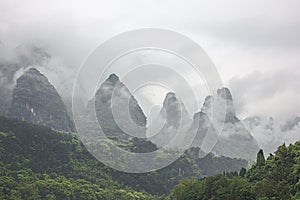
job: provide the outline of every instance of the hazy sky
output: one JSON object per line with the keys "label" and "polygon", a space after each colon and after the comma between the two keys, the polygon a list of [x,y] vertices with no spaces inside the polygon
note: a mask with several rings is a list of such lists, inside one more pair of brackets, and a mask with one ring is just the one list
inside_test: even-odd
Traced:
{"label": "hazy sky", "polygon": [[218,1],[210,0],[204,1],[148,0],[72,1],[53,0],[45,1],[28,0],[24,1],[10,0],[0,0],[0,37],[1,45],[8,49],[24,43],[35,44],[46,48],[52,55],[58,59],[61,65],[75,73],[82,61],[88,54],[92,50],[107,39],[122,32],[145,27],[150,27],[170,29],[186,35],[198,43],[209,55],[217,67],[225,85],[231,88],[237,109],[237,113],[242,117],[253,114],[266,115],[271,115],[277,118],[300,114],[300,95],[299,91],[300,85],[300,16],[299,12],[300,1],[294,0],[285,1],[269,0],[264,1],[258,0],[228,0]]}

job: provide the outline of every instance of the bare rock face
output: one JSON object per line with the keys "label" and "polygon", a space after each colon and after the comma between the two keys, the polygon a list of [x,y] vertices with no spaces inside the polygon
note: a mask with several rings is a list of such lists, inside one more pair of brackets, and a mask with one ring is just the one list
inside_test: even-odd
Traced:
{"label": "bare rock face", "polygon": [[[204,138],[209,134],[213,141],[217,141],[212,150],[212,153],[233,158],[241,158],[249,160],[255,159],[257,151],[260,150],[256,140],[251,134],[244,126],[242,122],[238,119],[235,113],[235,110],[231,93],[228,88],[222,88],[217,90],[217,95],[216,99],[211,96],[206,97],[205,101],[201,110],[201,112],[194,114],[193,124],[190,129],[190,131],[197,129],[197,134],[193,144],[193,146],[201,147],[203,144],[203,142],[212,142],[210,141],[204,141]],[[223,128],[221,132],[218,134],[214,128],[215,124],[211,123],[211,117],[216,117],[215,123],[222,123]],[[218,114],[218,106],[225,106],[225,117]],[[215,116],[211,116],[213,112]],[[216,136],[219,139],[215,140]],[[217,109],[213,111],[213,109]]]}
{"label": "bare rock face", "polygon": [[206,97],[202,107],[201,110],[202,113],[206,113],[209,117],[210,116],[212,115],[214,99],[213,96],[210,95]]}
{"label": "bare rock face", "polygon": [[111,74],[101,85],[97,91],[93,99],[89,103],[87,107],[87,111],[86,115],[89,116],[93,110],[90,109],[95,109],[97,119],[100,125],[103,132],[107,135],[113,136],[117,136],[124,139],[128,138],[132,136],[137,137],[146,137],[146,117],[134,96],[130,92],[128,88],[121,82],[116,74]]}
{"label": "bare rock face", "polygon": [[[184,139],[186,136],[187,131],[191,125],[192,121],[189,117],[187,111],[183,103],[174,92],[168,92],[163,102],[163,106],[156,120],[154,121],[153,126],[159,126],[162,128],[157,129],[157,133],[150,140],[159,146],[163,146],[167,145],[176,137],[177,139],[172,143],[170,147],[180,148],[184,144]],[[149,127],[150,130],[153,127]]]}
{"label": "bare rock face", "polygon": [[38,124],[53,128],[58,130],[69,131],[74,131],[74,126],[73,122],[68,114],[66,107],[60,96],[54,87],[43,74],[41,74],[38,70],[34,68],[30,68],[21,76],[17,79],[17,83],[13,91],[11,105],[8,113],[8,117],[14,118],[34,124]]}
{"label": "bare rock face", "polygon": [[30,66],[42,66],[48,63],[51,57],[51,56],[45,49],[38,47],[30,45],[20,45],[16,47],[13,51],[8,54],[5,50],[1,48],[1,42],[0,45],[0,115],[4,116],[7,115],[8,111],[11,101],[11,97],[13,89],[15,86],[15,76],[22,72],[26,68]]}
{"label": "bare rock face", "polygon": [[208,115],[205,113],[201,111],[199,112],[194,114],[193,118],[193,122],[191,126],[188,131],[188,133],[186,137],[190,137],[195,134],[195,136],[192,145],[194,147],[198,147],[202,149],[202,146],[204,142],[207,135],[208,135],[213,138],[217,138],[217,134],[214,128]]}
{"label": "bare rock face", "polygon": [[175,93],[171,92],[168,92],[166,96],[163,103],[163,107],[161,112],[160,113],[161,117],[165,118],[166,120],[166,127],[170,127],[171,126],[175,128],[176,129],[178,129],[180,125],[189,121],[190,121],[187,111],[184,105],[177,97]]}
{"label": "bare rock face", "polygon": [[217,96],[216,100],[217,104],[221,104],[226,105],[226,112],[225,119],[225,123],[235,123],[240,121],[236,116],[235,109],[233,104],[233,100],[232,95],[229,89],[227,88],[222,88],[217,90]]}

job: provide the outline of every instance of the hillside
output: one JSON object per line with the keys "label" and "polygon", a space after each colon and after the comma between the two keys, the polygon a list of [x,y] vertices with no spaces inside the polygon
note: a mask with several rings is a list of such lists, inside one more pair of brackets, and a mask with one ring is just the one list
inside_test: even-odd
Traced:
{"label": "hillside", "polygon": [[[219,163],[215,167],[214,174],[231,169],[239,169],[247,165],[247,161],[218,157],[208,157],[202,161],[198,157],[199,149],[195,148],[190,149],[178,160],[166,168],[162,169],[158,171],[144,174],[130,174],[116,171],[103,165],[88,153],[83,146],[75,133],[58,132],[51,129],[38,125],[34,125],[23,122],[0,117],[0,133],[1,155],[0,170],[1,178],[0,183],[1,199],[17,198],[28,199],[52,198],[57,199],[157,199],[164,198],[169,192],[178,182],[181,178],[196,177],[200,178],[204,176],[209,167],[208,163]],[[154,146],[141,140],[132,138],[127,144],[120,142],[127,150],[141,152],[153,147]],[[223,166],[222,159],[227,160],[227,164]],[[199,161],[203,166],[198,165]]]}
{"label": "hillside", "polygon": [[113,179],[110,169],[106,169],[103,165],[91,156],[80,143],[75,134],[69,133],[56,132],[48,128],[7,119],[0,117],[0,133],[1,153],[0,172],[1,176],[0,181],[0,199],[99,199],[157,199],[159,198],[144,192],[139,192],[129,187],[124,186]]}
{"label": "hillside", "polygon": [[274,155],[270,154],[266,161],[262,150],[259,151],[257,155],[257,161],[249,170],[243,169],[239,173],[227,173],[220,175],[204,178],[199,180],[193,179],[187,179],[183,180],[176,186],[174,188],[172,192],[172,197],[176,200],[194,200],[198,199],[205,200],[211,199],[218,200],[230,199],[231,200],[257,200],[255,199],[263,200],[267,199],[278,200],[293,200],[300,199],[300,142],[287,146],[284,144],[279,146]]}

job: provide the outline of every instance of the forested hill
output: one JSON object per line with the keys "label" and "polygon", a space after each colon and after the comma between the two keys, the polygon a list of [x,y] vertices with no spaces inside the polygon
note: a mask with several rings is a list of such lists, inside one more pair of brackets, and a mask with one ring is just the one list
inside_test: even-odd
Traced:
{"label": "forested hill", "polygon": [[1,155],[0,170],[0,199],[159,199],[159,197],[145,192],[139,192],[129,187],[126,187],[113,179],[112,170],[108,169],[90,155],[86,151],[77,138],[75,134],[58,132],[54,131],[49,128],[8,119],[0,117],[0,151]]}
{"label": "forested hill", "polygon": [[[247,165],[247,161],[210,155],[202,159],[198,158],[199,148],[193,148],[189,150],[178,160],[167,167],[158,171],[144,174],[130,174],[116,171],[103,165],[87,152],[75,133],[58,132],[46,127],[38,125],[34,125],[2,117],[0,117],[0,199],[163,199],[168,198],[169,192],[181,179],[191,177],[200,178],[207,175],[212,175],[226,171],[236,171]],[[127,143],[123,143],[122,146],[131,151],[140,152],[155,148],[152,144],[146,141],[132,138]]]}
{"label": "forested hill", "polygon": [[288,147],[284,144],[278,148],[274,155],[270,154],[266,161],[262,150],[258,152],[256,162],[248,171],[245,169],[241,170],[239,174],[235,173],[228,173],[205,178],[199,180],[193,179],[187,179],[183,180],[173,189],[172,194],[173,199],[178,200],[207,200],[211,199],[218,200],[300,200],[300,140],[294,144],[292,144]]}

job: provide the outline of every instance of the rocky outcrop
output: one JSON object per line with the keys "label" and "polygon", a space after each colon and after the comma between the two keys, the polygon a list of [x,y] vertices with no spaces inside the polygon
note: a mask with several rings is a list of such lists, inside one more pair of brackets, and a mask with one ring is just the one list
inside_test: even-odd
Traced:
{"label": "rocky outcrop", "polygon": [[73,122],[68,114],[66,107],[60,96],[54,87],[43,74],[41,74],[38,70],[34,68],[30,68],[21,76],[17,79],[17,83],[13,91],[11,105],[8,113],[8,117],[14,118],[34,124],[38,124],[53,128],[58,130],[69,131],[73,131],[74,127]]}
{"label": "rocky outcrop", "polygon": [[[191,126],[192,120],[189,118],[188,113],[182,101],[177,97],[175,93],[169,91],[166,96],[163,102],[163,106],[159,114],[152,124],[155,128],[157,132],[155,136],[151,137],[151,141],[160,146],[165,146],[169,144],[171,145],[169,147],[181,148],[184,144],[184,139],[189,128]],[[152,127],[149,127],[149,132],[151,132]],[[169,143],[173,140],[172,144]],[[174,140],[175,138],[176,136],[176,140]],[[161,128],[156,128],[159,127]]]}
{"label": "rocky outcrop", "polygon": [[42,48],[30,45],[21,45],[17,46],[14,50],[7,55],[6,50],[0,46],[0,104],[0,115],[6,115],[8,111],[11,102],[11,98],[12,92],[15,86],[15,82],[18,75],[24,71],[24,69],[30,66],[42,66],[49,62],[51,56]]}
{"label": "rocky outcrop", "polygon": [[94,98],[88,103],[86,115],[89,116],[93,110],[90,109],[95,109],[97,118],[103,132],[107,135],[113,136],[118,136],[122,138],[129,138],[130,136],[137,137],[146,137],[146,117],[143,112],[137,101],[126,86],[121,82],[116,74],[111,74],[101,85],[97,91]]}
{"label": "rocky outcrop", "polygon": [[[217,95],[216,99],[211,96],[206,97],[205,101],[201,110],[201,112],[194,114],[193,124],[189,131],[195,131],[196,128],[197,134],[193,144],[193,146],[197,146],[200,147],[204,145],[203,142],[211,143],[211,145],[215,144],[212,149],[212,152],[217,155],[227,156],[233,158],[243,158],[249,160],[255,159],[256,154],[259,149],[257,142],[250,132],[248,131],[237,117],[235,113],[235,110],[231,93],[228,88],[222,88],[217,90]],[[214,127],[218,124],[213,123],[220,123],[223,127],[221,132],[217,133]],[[225,116],[218,113],[220,106],[225,106]],[[212,122],[212,117],[217,118]],[[208,138],[205,141],[204,138]]]}

